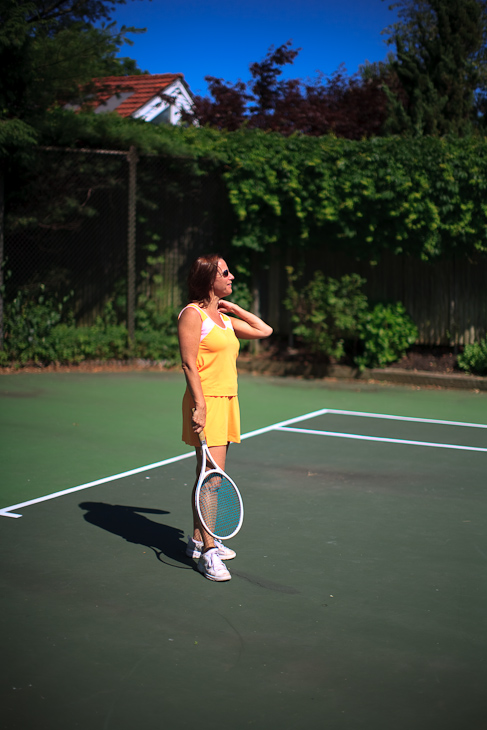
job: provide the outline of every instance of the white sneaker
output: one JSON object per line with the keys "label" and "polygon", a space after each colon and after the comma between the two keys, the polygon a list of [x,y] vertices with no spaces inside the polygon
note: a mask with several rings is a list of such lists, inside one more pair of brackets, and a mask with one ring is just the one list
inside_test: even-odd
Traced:
{"label": "white sneaker", "polygon": [[[197,541],[193,538],[188,536],[188,543],[186,549],[186,556],[196,559],[199,559],[202,553],[203,546],[203,542]],[[236,557],[236,552],[226,546],[224,546],[222,542],[217,539],[214,539],[216,549],[217,548],[220,559],[225,560],[229,560]]]}
{"label": "white sneaker", "polygon": [[231,580],[231,574],[226,568],[218,554],[218,548],[213,548],[202,554],[197,565],[198,569],[204,576],[210,580],[220,582]]}

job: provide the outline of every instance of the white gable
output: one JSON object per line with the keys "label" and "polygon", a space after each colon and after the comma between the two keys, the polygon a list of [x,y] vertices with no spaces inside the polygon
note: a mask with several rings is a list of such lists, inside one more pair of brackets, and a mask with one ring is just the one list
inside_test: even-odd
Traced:
{"label": "white gable", "polygon": [[132,114],[132,118],[137,118],[157,124],[163,122],[172,124],[176,124],[180,121],[182,109],[190,111],[192,107],[192,98],[184,84],[179,78],[164,89],[163,94],[164,97],[157,95]]}

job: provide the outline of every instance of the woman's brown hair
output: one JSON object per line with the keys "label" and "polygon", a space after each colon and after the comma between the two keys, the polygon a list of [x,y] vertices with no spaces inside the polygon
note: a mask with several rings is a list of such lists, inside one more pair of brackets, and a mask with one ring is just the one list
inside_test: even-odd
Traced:
{"label": "woman's brown hair", "polygon": [[218,272],[218,263],[221,258],[219,254],[206,254],[197,258],[192,265],[188,277],[188,292],[189,300],[208,305],[210,301],[210,292],[212,288]]}

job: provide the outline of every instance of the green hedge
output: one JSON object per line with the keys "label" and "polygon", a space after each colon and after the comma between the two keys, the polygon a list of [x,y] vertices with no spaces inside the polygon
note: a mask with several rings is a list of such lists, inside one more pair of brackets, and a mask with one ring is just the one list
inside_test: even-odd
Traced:
{"label": "green hedge", "polygon": [[469,256],[476,253],[487,254],[487,140],[479,137],[461,138],[426,137],[415,139],[388,137],[359,141],[339,139],[329,135],[321,137],[289,136],[255,130],[224,132],[206,128],[171,128],[161,125],[156,131],[166,148],[171,146],[195,160],[195,174],[206,174],[210,160],[212,170],[218,169],[225,180],[229,201],[235,216],[232,243],[239,249],[267,252],[270,243],[303,248],[326,245],[331,248],[346,249],[355,256],[368,260],[376,260],[384,249],[425,259],[451,254]]}
{"label": "green hedge", "polygon": [[[133,143],[141,154],[156,154],[164,156],[168,164],[178,165],[182,158],[192,162],[191,169],[195,176],[218,172],[225,181],[228,199],[235,218],[228,224],[228,237],[241,252],[243,262],[249,251],[268,251],[271,243],[306,248],[316,246],[345,249],[361,259],[376,260],[384,249],[428,259],[452,253],[469,257],[476,253],[487,254],[487,140],[480,138],[417,138],[384,137],[361,141],[339,139],[330,135],[321,137],[291,136],[245,129],[229,133],[205,128],[180,128],[163,125],[156,127],[132,120],[122,120],[116,115],[75,114],[54,110],[47,118],[39,134],[39,144],[73,144],[83,147],[127,149]],[[21,188],[8,193],[14,198],[22,192]]]}
{"label": "green hedge", "polygon": [[443,254],[471,255],[477,252],[487,254],[487,143],[478,139],[450,139],[425,138],[417,140],[385,138],[354,142],[334,138],[284,137],[256,132],[237,132],[226,137],[226,152],[229,164],[224,173],[231,201],[240,224],[233,244],[262,251],[271,243],[305,247],[320,246],[325,239],[327,247],[345,249],[359,258],[375,261],[384,250],[409,254],[422,259],[433,259]]}
{"label": "green hedge", "polygon": [[4,348],[0,353],[0,365],[17,364],[21,366],[30,363],[45,365],[55,361],[61,364],[78,364],[83,361],[92,359],[101,360],[137,358],[165,361],[168,366],[179,360],[177,330],[177,313],[171,309],[159,314],[147,306],[136,311],[137,325],[134,342],[129,342],[127,327],[123,324],[117,324],[111,302],[107,305],[103,316],[97,318],[94,325],[75,327],[73,313],[66,306],[66,302],[59,302],[54,299],[45,297],[41,287],[41,293],[33,299],[22,293],[6,306],[4,326],[5,330]]}
{"label": "green hedge", "polygon": [[73,138],[78,146],[126,149],[134,143],[140,152],[164,155],[169,163],[176,164],[181,157],[194,162],[193,171],[196,176],[215,170],[223,177],[234,218],[228,231],[234,245],[242,251],[267,251],[270,243],[302,247],[325,245],[346,250],[361,258],[375,261],[385,249],[426,259],[452,253],[469,257],[476,252],[487,254],[487,140],[480,138],[446,138],[426,137],[415,139],[388,137],[359,141],[339,139],[332,136],[310,137],[299,135],[284,137],[279,134],[245,129],[233,132],[223,132],[207,128],[184,128],[149,125],[121,119],[115,114],[102,115],[61,113],[57,111],[49,116],[50,122],[42,131],[40,143],[65,145]]}

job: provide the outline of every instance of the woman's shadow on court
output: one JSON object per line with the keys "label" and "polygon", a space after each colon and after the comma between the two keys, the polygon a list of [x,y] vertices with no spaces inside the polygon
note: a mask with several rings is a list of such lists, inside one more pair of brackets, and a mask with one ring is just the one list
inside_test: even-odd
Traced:
{"label": "woman's shadow on court", "polygon": [[[165,524],[153,521],[138,513],[161,515],[169,514],[170,512],[158,509],[144,508],[95,502],[84,502],[79,505],[81,509],[86,510],[84,518],[89,523],[123,538],[129,542],[145,546],[153,550],[158,560],[174,567],[195,569],[195,564],[193,560],[185,555],[186,544],[183,531]],[[181,564],[175,565],[166,561],[163,557]]]}

